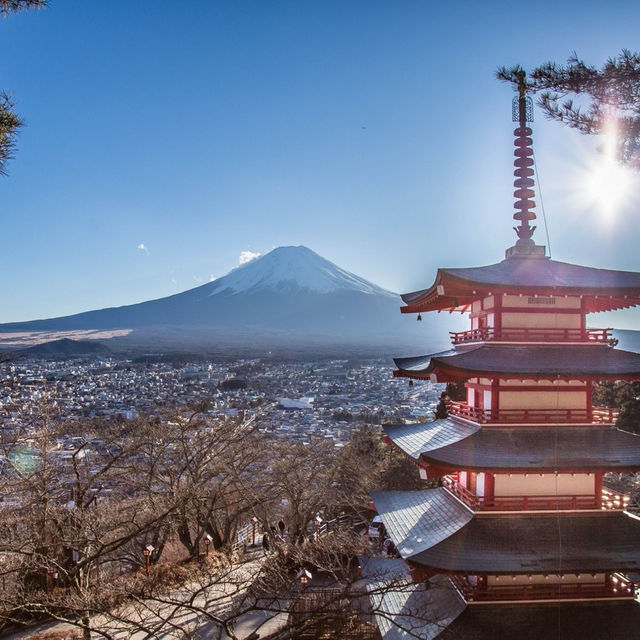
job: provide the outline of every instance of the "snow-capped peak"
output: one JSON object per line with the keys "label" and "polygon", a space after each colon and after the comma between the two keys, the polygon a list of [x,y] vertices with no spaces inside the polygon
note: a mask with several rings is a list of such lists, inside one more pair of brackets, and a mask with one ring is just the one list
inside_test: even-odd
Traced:
{"label": "snow-capped peak", "polygon": [[238,267],[225,276],[210,283],[210,295],[226,292],[233,294],[267,289],[282,292],[291,292],[303,290],[319,293],[329,293],[346,290],[369,294],[392,296],[397,295],[342,269],[304,246],[279,247],[264,255]]}

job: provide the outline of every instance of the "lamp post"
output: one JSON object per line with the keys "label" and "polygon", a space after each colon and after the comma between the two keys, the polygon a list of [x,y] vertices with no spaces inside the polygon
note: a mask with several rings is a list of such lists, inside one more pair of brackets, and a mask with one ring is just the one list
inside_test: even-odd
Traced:
{"label": "lamp post", "polygon": [[303,568],[298,572],[297,577],[301,585],[300,600],[299,598],[300,606],[300,613],[307,613],[308,607],[308,594],[306,593],[306,589],[309,585],[312,578],[312,574],[308,570]]}
{"label": "lamp post", "polygon": [[146,560],[146,575],[149,576],[150,572],[150,559],[152,554],[155,549],[152,545],[151,546],[150,544],[145,547],[144,551],[144,555]]}
{"label": "lamp post", "polygon": [[47,569],[47,573],[49,585],[49,591],[52,593],[55,587],[55,581],[57,577],[57,573],[55,569],[51,567]]}
{"label": "lamp post", "polygon": [[303,589],[305,589],[309,585],[312,578],[312,574],[307,569],[303,569],[297,574],[297,578],[298,578]]}

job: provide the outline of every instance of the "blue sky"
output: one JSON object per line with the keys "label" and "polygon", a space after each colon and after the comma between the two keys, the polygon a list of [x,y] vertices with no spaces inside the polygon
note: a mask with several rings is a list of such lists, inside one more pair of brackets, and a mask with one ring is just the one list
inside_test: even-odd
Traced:
{"label": "blue sky", "polygon": [[[493,79],[498,65],[518,63],[529,68],[548,60],[564,61],[573,50],[597,66],[624,47],[637,50],[640,4],[618,1],[613,10],[602,3],[568,2],[300,2],[173,0],[53,0],[49,10],[12,16],[0,22],[0,88],[11,91],[27,124],[20,136],[17,153],[0,185],[3,250],[0,254],[1,321],[18,321],[142,301],[191,288],[236,267],[242,251],[263,253],[278,245],[304,244],[343,267],[394,291],[408,291],[429,285],[438,266],[469,266],[497,262],[513,241],[511,88]],[[585,196],[585,183],[598,160],[595,141],[536,117],[534,141],[554,259],[609,268],[640,270],[640,198],[632,194],[612,210]],[[640,328],[634,314],[590,322]],[[537,242],[545,241],[540,219]]]}

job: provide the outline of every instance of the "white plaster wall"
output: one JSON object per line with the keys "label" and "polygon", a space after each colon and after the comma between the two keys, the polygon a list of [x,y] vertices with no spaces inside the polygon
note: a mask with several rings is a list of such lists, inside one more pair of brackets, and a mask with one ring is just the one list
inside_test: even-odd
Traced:
{"label": "white plaster wall", "polygon": [[499,391],[499,409],[579,409],[586,410],[587,406],[587,394],[577,391],[539,391]]}
{"label": "white plaster wall", "polygon": [[589,474],[506,474],[495,474],[495,480],[494,493],[495,497],[527,496],[536,495],[552,496],[557,495],[595,495],[595,474]]}
{"label": "white plaster wall", "polygon": [[552,309],[547,313],[516,313],[506,312],[502,313],[502,328],[538,328],[545,329],[556,328],[581,329],[581,314],[575,313],[555,314]]}

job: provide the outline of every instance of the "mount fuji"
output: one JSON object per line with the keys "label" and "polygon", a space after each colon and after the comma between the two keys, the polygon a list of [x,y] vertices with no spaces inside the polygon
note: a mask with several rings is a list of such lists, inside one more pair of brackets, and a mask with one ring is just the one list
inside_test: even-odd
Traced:
{"label": "mount fuji", "polygon": [[294,342],[298,344],[325,342],[351,344],[388,345],[417,341],[440,347],[446,338],[445,324],[434,317],[419,325],[399,312],[401,301],[399,296],[337,266],[304,246],[283,246],[238,267],[219,279],[172,296],[131,305],[86,312],[69,316],[0,325],[0,332],[103,330],[129,329],[133,331],[127,341],[154,342],[153,336],[197,343],[249,342],[261,344]]}

